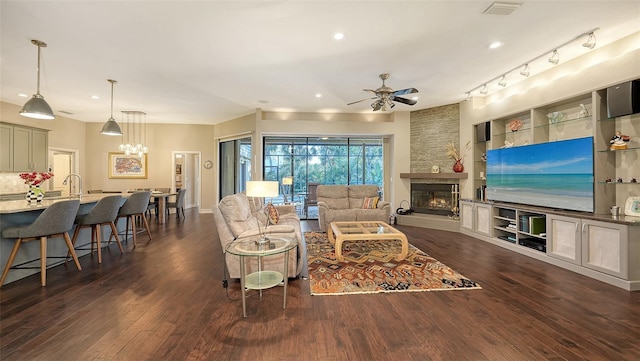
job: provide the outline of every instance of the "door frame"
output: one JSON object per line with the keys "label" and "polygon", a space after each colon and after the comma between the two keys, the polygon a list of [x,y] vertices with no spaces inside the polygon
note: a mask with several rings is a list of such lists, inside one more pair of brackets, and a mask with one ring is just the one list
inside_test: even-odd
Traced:
{"label": "door frame", "polygon": [[202,186],[201,181],[202,173],[201,169],[202,157],[202,151],[172,151],[172,156],[171,160],[172,164],[170,171],[171,181],[171,186],[173,190],[176,189],[175,171],[176,167],[176,154],[191,154],[196,155],[196,159],[194,169],[194,182],[196,193],[194,197],[195,207],[201,208]]}
{"label": "door frame", "polygon": [[[52,171],[54,153],[58,152],[63,153],[71,154],[71,172],[74,173],[79,174],[79,149],[74,149],[55,147],[48,147],[48,171]],[[48,190],[51,190],[53,188],[53,184],[51,182],[48,186]]]}

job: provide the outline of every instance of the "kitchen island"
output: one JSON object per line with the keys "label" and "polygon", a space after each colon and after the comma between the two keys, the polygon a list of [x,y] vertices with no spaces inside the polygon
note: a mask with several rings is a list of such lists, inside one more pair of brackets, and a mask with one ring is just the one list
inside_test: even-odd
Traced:
{"label": "kitchen island", "polygon": [[[39,203],[30,203],[25,200],[0,201],[0,230],[15,226],[30,225],[45,209],[57,202],[72,199],[78,199],[78,197],[50,197],[43,200]],[[39,242],[27,242],[22,245],[13,264],[13,266],[40,259]],[[80,197],[80,207],[77,214],[87,214],[101,198],[115,194],[91,194]],[[47,243],[47,255],[54,257],[65,257],[68,250],[64,240],[55,238]],[[15,243],[15,239],[0,238],[0,266],[3,270]],[[12,269],[8,274],[5,284],[40,272],[39,266],[34,269]],[[75,246],[81,248],[90,248],[91,240],[90,227],[80,231]],[[64,263],[64,258],[47,259],[47,268]],[[102,227],[102,240],[108,240],[112,231],[109,227]],[[126,226],[125,219],[115,225],[119,231],[124,230]],[[88,254],[90,250],[76,250],[78,257]],[[123,203],[130,194],[122,193]],[[71,236],[76,226],[68,231]]]}

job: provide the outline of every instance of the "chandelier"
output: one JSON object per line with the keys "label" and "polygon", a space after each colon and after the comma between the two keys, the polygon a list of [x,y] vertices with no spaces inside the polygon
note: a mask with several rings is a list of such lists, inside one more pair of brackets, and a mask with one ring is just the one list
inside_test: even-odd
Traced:
{"label": "chandelier", "polygon": [[122,141],[119,147],[120,151],[124,152],[126,156],[133,155],[141,156],[147,153],[148,149],[146,145],[146,113],[139,111],[122,111]]}

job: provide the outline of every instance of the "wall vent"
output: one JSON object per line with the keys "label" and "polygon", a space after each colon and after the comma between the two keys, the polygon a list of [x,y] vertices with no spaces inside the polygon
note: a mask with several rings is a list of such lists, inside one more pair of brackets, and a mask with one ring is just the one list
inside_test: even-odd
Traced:
{"label": "wall vent", "polygon": [[484,14],[501,15],[510,15],[522,5],[522,3],[495,2],[482,12]]}

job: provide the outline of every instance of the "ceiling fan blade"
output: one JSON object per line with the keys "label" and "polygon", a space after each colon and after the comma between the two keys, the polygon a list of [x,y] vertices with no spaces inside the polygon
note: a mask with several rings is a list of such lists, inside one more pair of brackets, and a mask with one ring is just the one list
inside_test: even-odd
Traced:
{"label": "ceiling fan blade", "polygon": [[416,93],[418,92],[418,90],[414,88],[406,88],[408,89],[397,90],[390,94],[395,96],[399,95],[402,95]]}
{"label": "ceiling fan blade", "polygon": [[391,101],[403,103],[409,105],[413,105],[417,103],[417,101],[416,100],[403,98],[401,97],[393,96]]}
{"label": "ceiling fan blade", "polygon": [[376,99],[378,97],[374,97],[372,98],[367,98],[353,102],[346,104],[349,105],[350,105],[358,103],[363,101],[368,100]]}
{"label": "ceiling fan blade", "polygon": [[363,91],[369,92],[373,94],[376,94],[377,96],[377,92],[375,90],[369,89],[363,89]]}

